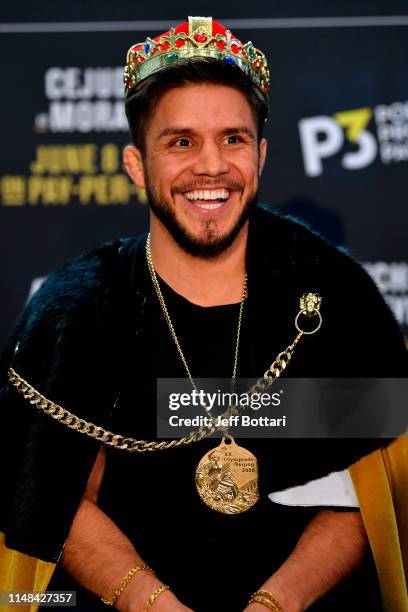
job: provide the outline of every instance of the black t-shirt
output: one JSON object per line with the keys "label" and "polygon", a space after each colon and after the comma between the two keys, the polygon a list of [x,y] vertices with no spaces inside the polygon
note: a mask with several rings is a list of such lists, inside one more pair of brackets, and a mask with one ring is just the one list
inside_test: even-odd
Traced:
{"label": "black t-shirt", "polygon": [[[217,444],[218,440],[206,440],[170,450],[133,454],[108,448],[105,474],[99,495],[99,506],[129,538],[146,563],[152,567],[163,582],[169,585],[182,602],[198,612],[237,612],[244,609],[249,597],[287,558],[316,509],[282,506],[271,502],[267,495],[279,485],[281,475],[288,469],[302,471],[302,457],[311,450],[310,441],[294,440],[241,440],[237,442],[254,453],[258,458],[260,499],[250,510],[238,515],[226,515],[213,511],[202,502],[195,488],[195,470],[202,456]],[[155,294],[144,259],[129,243],[122,251],[123,263],[128,270],[131,283],[144,284],[146,297],[141,323],[134,339],[134,361],[129,360],[114,415],[112,430],[139,439],[156,440],[156,379],[160,377],[186,378],[186,373]],[[239,308],[237,304],[205,308],[192,304],[161,281],[162,292],[175,329],[193,377],[230,377],[232,372]],[[382,608],[373,564],[369,559],[358,571],[314,606],[314,610],[338,611],[364,595],[365,606],[373,612]],[[250,293],[244,307],[237,374],[242,377],[260,377],[277,355],[271,354],[268,362],[257,351],[257,330],[252,328],[248,313],[251,297]],[[86,597],[77,586],[79,607],[90,610],[102,606],[95,598]],[[293,449],[291,467],[280,461],[283,447],[287,458],[289,444]],[[316,453],[327,441],[315,440],[312,447]],[[58,570],[54,583],[62,572]]]}

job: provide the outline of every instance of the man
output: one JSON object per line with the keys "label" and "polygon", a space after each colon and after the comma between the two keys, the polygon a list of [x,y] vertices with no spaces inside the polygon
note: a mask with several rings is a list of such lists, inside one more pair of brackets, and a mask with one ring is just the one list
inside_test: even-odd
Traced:
{"label": "man", "polygon": [[[267,148],[261,132],[266,117],[269,76],[265,57],[249,43],[244,46],[219,24],[209,19],[191,17],[188,23],[130,49],[125,74],[127,95],[126,108],[134,144],[124,150],[124,165],[136,186],[147,189],[151,210],[150,236],[115,242],[80,258],[49,278],[27,307],[3,358],[1,405],[13,438],[4,488],[9,502],[0,517],[8,548],[50,562],[60,561],[49,589],[77,589],[80,610],[101,609],[101,598],[121,610],[196,611],[272,610],[343,609],[345,605],[381,610],[381,602],[370,559],[340,586],[336,586],[361,565],[368,543],[359,512],[280,507],[267,499],[268,492],[300,484],[346,467],[381,444],[377,441],[245,440],[242,445],[258,458],[260,499],[247,511],[233,515],[206,507],[195,489],[194,472],[202,456],[214,448],[214,439],[158,448],[156,441],[155,381],[160,377],[248,377],[258,377],[297,335],[294,323],[302,294],[315,291],[322,297],[320,330],[293,345],[287,369],[291,376],[406,376],[408,359],[396,325],[370,279],[355,263],[301,226],[254,206]],[[361,604],[363,580],[371,584]],[[229,490],[236,494],[235,483],[228,474]],[[376,345],[370,345],[373,326],[376,331]]]}

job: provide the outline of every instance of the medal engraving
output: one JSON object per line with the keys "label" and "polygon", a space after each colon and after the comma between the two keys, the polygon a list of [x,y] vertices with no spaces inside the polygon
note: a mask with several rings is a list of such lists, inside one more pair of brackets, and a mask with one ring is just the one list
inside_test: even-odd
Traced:
{"label": "medal engraving", "polygon": [[245,511],[252,507],[259,498],[258,487],[258,469],[256,457],[249,451],[237,445],[231,436],[223,439],[218,447],[206,453],[198,465],[195,478],[197,490],[202,500],[212,509],[225,514],[237,514]]}

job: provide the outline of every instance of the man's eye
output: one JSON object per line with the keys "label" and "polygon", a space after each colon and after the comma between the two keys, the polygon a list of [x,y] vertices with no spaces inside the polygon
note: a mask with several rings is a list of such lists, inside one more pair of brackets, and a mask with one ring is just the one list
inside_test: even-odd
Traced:
{"label": "man's eye", "polygon": [[180,138],[174,142],[174,145],[178,147],[186,147],[190,146],[190,141],[186,138]]}
{"label": "man's eye", "polygon": [[241,142],[241,140],[239,136],[235,135],[230,135],[226,137],[226,143],[229,144],[235,144]]}

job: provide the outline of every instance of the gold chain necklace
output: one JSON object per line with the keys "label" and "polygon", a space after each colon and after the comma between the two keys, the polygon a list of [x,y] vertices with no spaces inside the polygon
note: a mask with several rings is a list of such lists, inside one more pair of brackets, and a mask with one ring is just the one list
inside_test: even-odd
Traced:
{"label": "gold chain necklace", "polygon": [[[188,365],[177,336],[166,305],[155,270],[152,259],[150,241],[150,234],[149,232],[146,243],[146,258],[151,279],[154,287],[164,316],[171,335],[193,388],[197,391],[196,385],[192,376]],[[232,390],[235,384],[237,370],[241,330],[242,320],[244,305],[247,295],[247,274],[245,274],[240,304],[236,336],[235,348],[233,364],[232,381]]]}
{"label": "gold chain necklace", "polygon": [[[248,450],[236,444],[232,436],[227,435],[227,429],[218,447],[207,452],[200,461],[196,469],[195,480],[197,490],[202,501],[212,509],[225,514],[234,514],[243,512],[253,506],[259,500],[258,483],[258,465],[256,457]],[[146,258],[152,282],[171,335],[193,388],[198,391],[180,344],[163,297],[152,259],[149,232],[146,243]],[[240,305],[236,338],[231,389],[231,394],[235,386],[243,309],[244,303],[247,296],[247,275],[245,274]],[[207,409],[213,426],[216,420]]]}

